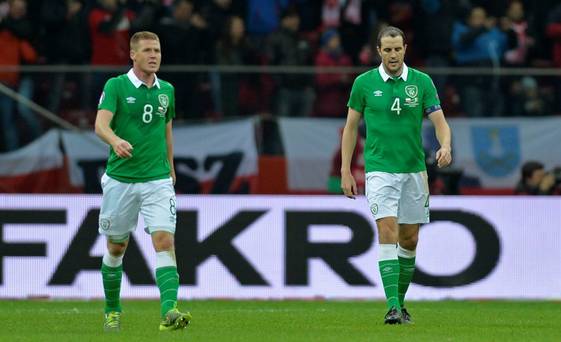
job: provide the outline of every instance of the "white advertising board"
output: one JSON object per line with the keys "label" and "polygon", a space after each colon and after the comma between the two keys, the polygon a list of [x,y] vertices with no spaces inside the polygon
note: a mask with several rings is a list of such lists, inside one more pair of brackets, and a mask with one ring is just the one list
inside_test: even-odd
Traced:
{"label": "white advertising board", "polygon": [[[384,295],[377,267],[377,232],[365,199],[350,200],[340,196],[177,196],[178,225],[176,235],[176,245],[181,287],[179,293],[180,298],[349,298],[382,299]],[[561,298],[561,197],[437,197],[431,200],[431,223],[422,227],[417,255],[417,272],[408,294],[409,299]],[[105,245],[104,238],[97,234],[97,218],[101,197],[97,195],[0,195],[0,298],[56,297],[61,298],[103,298],[103,291],[99,268]],[[143,232],[141,219],[126,253],[122,292],[124,298],[156,298],[160,295],[153,281],[155,257],[149,236]]]}

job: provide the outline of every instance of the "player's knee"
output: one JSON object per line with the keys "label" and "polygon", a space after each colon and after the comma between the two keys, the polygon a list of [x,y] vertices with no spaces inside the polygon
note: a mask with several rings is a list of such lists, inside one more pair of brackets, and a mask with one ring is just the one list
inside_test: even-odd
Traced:
{"label": "player's knee", "polygon": [[398,232],[398,227],[395,218],[383,218],[378,220],[377,219],[377,224],[380,241],[384,243],[390,243],[397,242]]}
{"label": "player's knee", "polygon": [[408,250],[415,250],[418,242],[418,234],[414,234],[400,238],[399,244],[404,248]]}
{"label": "player's knee", "polygon": [[123,255],[125,252],[128,245],[128,241],[129,237],[127,233],[126,235],[120,236],[114,236],[108,237],[107,242],[107,249],[110,255],[115,257],[119,257]]}
{"label": "player's knee", "polygon": [[163,240],[158,243],[154,245],[157,252],[166,251],[170,251],[174,250],[173,240]]}
{"label": "player's knee", "polygon": [[152,238],[154,247],[157,252],[164,251],[170,251],[174,250],[174,242],[173,235],[169,233],[165,232],[156,232],[152,234]]}
{"label": "player's knee", "polygon": [[108,245],[108,250],[110,255],[114,257],[119,257],[123,255],[125,253],[126,249],[126,245],[124,244],[114,244],[112,243]]}

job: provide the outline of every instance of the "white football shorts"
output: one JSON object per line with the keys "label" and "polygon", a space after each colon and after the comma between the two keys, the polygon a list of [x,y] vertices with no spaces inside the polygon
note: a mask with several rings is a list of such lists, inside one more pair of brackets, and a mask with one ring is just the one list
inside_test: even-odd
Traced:
{"label": "white football shorts", "polygon": [[426,171],[415,173],[395,173],[379,172],[375,171],[366,173],[366,179],[365,192],[370,209],[373,215],[376,220],[385,217],[397,217],[399,224],[407,224],[428,223],[430,218],[429,215],[429,198],[428,179]]}
{"label": "white football shorts", "polygon": [[142,214],[146,226],[145,231],[150,234],[156,231],[166,231],[174,234],[176,226],[176,197],[171,177],[164,179],[140,183],[126,183],[120,182],[104,174],[101,180],[103,195],[99,219],[99,233],[107,236],[113,242],[125,241],[138,225],[138,214]]}

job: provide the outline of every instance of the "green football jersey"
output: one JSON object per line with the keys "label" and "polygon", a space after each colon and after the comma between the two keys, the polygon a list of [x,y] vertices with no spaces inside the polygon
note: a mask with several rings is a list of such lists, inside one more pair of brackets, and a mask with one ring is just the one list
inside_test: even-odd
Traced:
{"label": "green football jersey", "polygon": [[128,73],[108,80],[105,86],[99,102],[98,109],[104,109],[114,113],[110,125],[116,135],[130,143],[133,147],[131,158],[119,158],[111,147],[106,172],[109,176],[122,182],[130,183],[145,182],[170,177],[170,165],[167,157],[166,130],[166,124],[175,117],[175,107],[174,88],[170,83],[156,78],[154,86],[149,88],[139,80],[131,69]]}
{"label": "green football jersey", "polygon": [[440,109],[440,102],[434,84],[428,75],[404,65],[402,75],[394,78],[390,77],[381,66],[358,76],[354,82],[347,106],[363,114],[366,126],[366,140],[364,148],[365,172],[378,171],[393,173],[413,173],[426,170],[425,157],[422,142],[422,121],[424,116]]}

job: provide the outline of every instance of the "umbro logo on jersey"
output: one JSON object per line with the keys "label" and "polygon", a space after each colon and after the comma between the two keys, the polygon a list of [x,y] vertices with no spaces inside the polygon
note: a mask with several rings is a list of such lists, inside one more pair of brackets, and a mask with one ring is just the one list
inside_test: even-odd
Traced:
{"label": "umbro logo on jersey", "polygon": [[127,97],[126,100],[128,104],[134,104],[136,102],[136,98],[131,96],[129,97]]}
{"label": "umbro logo on jersey", "polygon": [[374,91],[373,93],[375,97],[379,97],[383,95],[383,91],[379,90]]}

